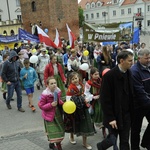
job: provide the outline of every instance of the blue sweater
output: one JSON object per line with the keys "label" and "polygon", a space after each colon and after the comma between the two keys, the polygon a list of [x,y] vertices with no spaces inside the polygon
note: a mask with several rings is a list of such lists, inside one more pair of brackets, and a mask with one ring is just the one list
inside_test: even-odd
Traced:
{"label": "blue sweater", "polygon": [[[24,68],[21,69],[20,74],[20,78],[23,82],[24,87],[25,89],[28,88],[34,87],[34,83],[37,79],[37,74],[34,68],[30,67],[28,69],[24,67]],[[24,77],[27,72],[27,78],[24,78]]]}

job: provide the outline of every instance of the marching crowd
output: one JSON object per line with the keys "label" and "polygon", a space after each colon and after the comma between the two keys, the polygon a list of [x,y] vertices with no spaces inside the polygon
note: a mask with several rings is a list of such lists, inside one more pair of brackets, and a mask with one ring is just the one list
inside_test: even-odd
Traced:
{"label": "marching crowd", "polygon": [[[6,105],[8,109],[12,109],[10,102],[13,100],[14,89],[17,96],[17,107],[19,112],[26,112],[22,107],[22,90],[25,90],[28,98],[29,106],[34,113],[35,110],[33,98],[34,90],[35,85],[38,91],[45,86],[45,90],[40,94],[38,105],[42,112],[42,117],[44,121],[44,125],[48,140],[50,143],[48,148],[55,150],[62,150],[61,141],[64,139],[65,133],[69,133],[69,139],[71,144],[75,145],[76,141],[73,135],[82,136],[83,140],[82,144],[87,150],[93,149],[87,141],[87,136],[92,136],[96,133],[95,126],[99,127],[102,131],[104,139],[103,141],[97,141],[97,150],[105,150],[112,146],[114,150],[140,150],[140,145],[148,150],[150,150],[150,145],[149,141],[150,137],[150,64],[150,50],[145,48],[146,44],[145,43],[137,44],[130,44],[127,42],[121,42],[116,45],[102,45],[99,43],[83,43],[80,41],[75,41],[75,47],[71,48],[67,41],[63,40],[62,47],[55,49],[47,47],[42,43],[36,45],[21,43],[21,46],[16,42],[13,49],[9,49],[6,45],[4,50],[1,51],[0,64],[0,75],[1,77],[3,97],[6,101]],[[66,113],[62,108],[63,104],[68,101],[73,101],[76,106],[75,112],[71,114]],[[140,134],[143,120],[145,116],[148,122],[147,127],[141,140]],[[38,58],[36,62],[32,62],[33,55]],[[119,135],[119,147],[117,144],[117,139]],[[108,131],[108,135],[106,132],[106,127]]]}

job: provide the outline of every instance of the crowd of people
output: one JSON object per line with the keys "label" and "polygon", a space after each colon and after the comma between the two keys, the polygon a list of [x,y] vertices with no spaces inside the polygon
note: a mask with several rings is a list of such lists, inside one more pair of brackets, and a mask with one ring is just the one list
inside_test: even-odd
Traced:
{"label": "crowd of people", "polygon": [[[22,90],[25,90],[28,98],[29,106],[33,112],[37,111],[34,105],[33,96],[35,87],[39,90],[45,88],[39,97],[38,105],[42,112],[42,117],[44,121],[44,125],[48,140],[50,143],[48,148],[55,150],[62,150],[61,142],[64,139],[65,133],[69,133],[69,142],[75,146],[76,142],[74,135],[78,136],[82,136],[83,140],[82,145],[88,150],[92,149],[91,145],[87,142],[87,136],[93,136],[96,132],[95,126],[102,129],[104,141],[97,141],[97,150],[105,150],[112,146],[114,150],[140,150],[140,145],[148,150],[150,150],[150,145],[149,141],[150,137],[150,65],[150,50],[146,48],[146,44],[142,43],[141,45],[135,44],[130,44],[127,42],[121,42],[116,45],[102,45],[98,42],[94,43],[83,43],[80,41],[75,41],[75,47],[71,48],[69,44],[64,40],[63,41],[62,47],[55,49],[47,47],[42,43],[36,45],[26,44],[22,42],[20,46],[16,42],[13,49],[9,49],[6,45],[4,50],[1,51],[0,73],[2,85],[3,98],[6,100],[6,108],[12,109],[10,102],[13,100],[14,89],[17,96],[17,109],[21,112],[26,112],[22,107]],[[75,113],[69,114],[63,111],[62,106],[66,101],[73,101],[76,106]],[[147,118],[148,124],[141,141],[140,133],[144,116]],[[36,63],[31,63],[30,58],[35,55],[39,58]],[[88,64],[88,68],[83,70],[82,64]],[[118,135],[119,137],[119,147],[117,144]],[[85,51],[89,51],[87,55],[84,54]]]}

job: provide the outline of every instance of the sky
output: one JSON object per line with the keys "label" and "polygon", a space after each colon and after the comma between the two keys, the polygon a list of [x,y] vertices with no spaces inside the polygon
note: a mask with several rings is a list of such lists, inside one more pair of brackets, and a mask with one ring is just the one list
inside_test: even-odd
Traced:
{"label": "sky", "polygon": [[82,0],[78,0],[78,4],[80,1]]}

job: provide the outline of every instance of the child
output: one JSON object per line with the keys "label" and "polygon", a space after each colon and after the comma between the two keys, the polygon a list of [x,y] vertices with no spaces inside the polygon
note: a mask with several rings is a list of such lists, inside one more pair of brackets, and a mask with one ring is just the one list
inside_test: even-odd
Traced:
{"label": "child", "polygon": [[[61,142],[64,138],[64,128],[63,121],[61,113],[60,108],[59,106],[63,104],[63,102],[61,99],[61,92],[57,85],[56,81],[54,77],[49,77],[47,80],[47,88],[42,92],[40,100],[38,104],[40,109],[42,110],[42,116],[44,120],[45,130],[47,134],[48,140],[49,141],[50,141],[49,147],[54,150],[62,150],[61,146]],[[55,146],[57,145],[57,149]],[[57,93],[55,93],[56,91]],[[56,96],[54,95],[56,94]],[[55,144],[56,142],[56,145]]]}
{"label": "child", "polygon": [[37,75],[35,69],[31,67],[30,68],[30,64],[29,59],[25,59],[24,61],[24,65],[25,67],[21,69],[20,74],[20,79],[22,80],[24,87],[25,90],[27,94],[29,102],[29,106],[33,112],[36,110],[33,104],[33,98],[34,88],[34,84],[37,79]]}
{"label": "child", "polygon": [[88,99],[89,100],[91,105],[89,111],[90,109],[91,116],[93,120],[94,123],[100,126],[100,128],[102,128],[104,138],[106,135],[105,128],[103,127],[102,122],[102,117],[103,119],[101,107],[99,99],[100,95],[99,96],[100,91],[101,81],[99,74],[98,69],[94,67],[94,68],[91,69],[90,74],[90,78],[91,76],[90,80],[87,81],[85,85],[85,89],[84,94],[86,95],[86,99]]}
{"label": "child", "polygon": [[[83,137],[83,146],[87,149],[89,150],[93,148],[91,146],[87,144],[87,136],[92,135],[94,135],[95,129],[94,131],[93,124],[91,121],[91,117],[88,111],[87,103],[83,96],[84,92],[84,87],[82,83],[80,82],[79,78],[79,74],[75,72],[71,72],[73,73],[70,73],[68,82],[69,84],[69,86],[67,92],[67,98],[65,99],[69,100],[72,99],[75,103],[77,107],[77,108],[74,114],[68,115],[70,114],[65,114],[66,132],[69,132],[70,134],[70,141],[72,144],[76,144],[76,142],[74,139],[74,135],[72,134],[76,134],[78,136],[82,135]],[[68,125],[68,123],[70,119],[70,123]]]}

